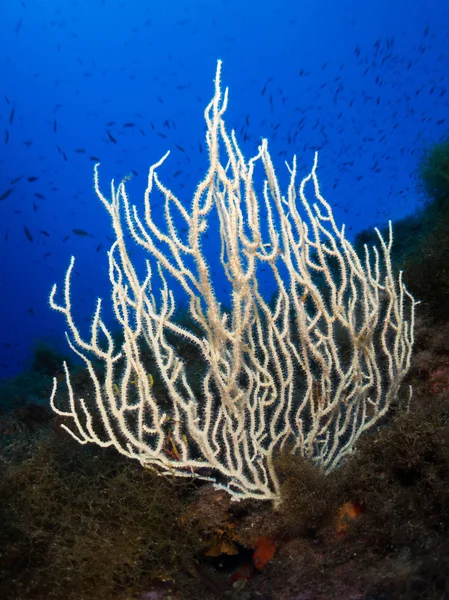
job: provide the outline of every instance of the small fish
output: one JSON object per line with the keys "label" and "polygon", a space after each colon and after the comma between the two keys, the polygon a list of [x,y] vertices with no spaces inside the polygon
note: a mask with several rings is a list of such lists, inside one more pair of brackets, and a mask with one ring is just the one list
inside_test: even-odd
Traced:
{"label": "small fish", "polygon": [[135,125],[134,123],[128,122],[129,123],[125,123],[123,126],[126,128],[134,127]]}
{"label": "small fish", "polygon": [[72,229],[72,232],[77,235],[81,237],[90,236],[91,234],[82,229]]}
{"label": "small fish", "polygon": [[89,156],[89,159],[96,162],[100,162],[100,159],[96,156]]}
{"label": "small fish", "polygon": [[5,131],[4,143],[7,144],[9,140],[9,132],[10,131],[6,130]]}
{"label": "small fish", "polygon": [[102,246],[102,242],[97,246],[96,251],[97,252],[99,252],[101,250]]}
{"label": "small fish", "polygon": [[53,131],[56,132],[57,130],[57,123],[55,119],[53,119]]}
{"label": "small fish", "polygon": [[4,193],[0,195],[0,201],[4,200],[12,193],[13,189],[14,188],[9,188],[9,189],[4,192]]}
{"label": "small fish", "polygon": [[32,242],[34,241],[32,236],[30,232],[26,226],[24,226],[24,231],[27,238],[30,242]]}
{"label": "small fish", "polygon": [[15,178],[11,181],[11,184],[14,185],[18,183],[23,177],[22,175],[20,176],[19,176]]}
{"label": "small fish", "polygon": [[71,237],[68,235],[66,236],[62,239],[62,242],[65,242]]}
{"label": "small fish", "polygon": [[106,130],[108,136],[112,143],[117,144],[117,140],[114,138],[110,132],[111,131]]}
{"label": "small fish", "polygon": [[50,237],[50,234],[46,231],[44,230],[40,230],[40,233],[46,236],[46,237]]}
{"label": "small fish", "polygon": [[41,199],[45,199],[45,196],[39,193],[35,193],[34,195],[38,198]]}
{"label": "small fish", "polygon": [[10,113],[9,122],[10,124],[14,124],[13,123],[15,112],[15,107],[13,107]]}
{"label": "small fish", "polygon": [[38,177],[34,176],[31,176],[27,178],[28,183],[29,182],[33,182],[38,180]]}
{"label": "small fish", "polygon": [[75,151],[73,152],[81,154],[86,152],[87,151],[83,148],[78,148],[73,150]]}

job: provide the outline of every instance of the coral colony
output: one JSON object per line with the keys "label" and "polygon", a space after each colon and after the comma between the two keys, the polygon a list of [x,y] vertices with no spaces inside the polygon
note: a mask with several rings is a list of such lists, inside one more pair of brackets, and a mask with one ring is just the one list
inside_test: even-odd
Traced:
{"label": "coral colony", "polygon": [[[51,400],[53,410],[67,419],[63,427],[79,442],[115,447],[120,453],[164,474],[205,479],[228,491],[234,499],[251,498],[279,501],[279,481],[272,462],[276,453],[283,450],[307,457],[329,473],[352,451],[359,437],[387,413],[409,368],[413,344],[415,301],[391,266],[392,228],[386,241],[378,230],[379,248],[366,246],[361,257],[335,222],[331,207],[320,194],[316,154],[311,172],[298,183],[296,156],[287,167],[290,181],[282,194],[265,138],[261,142],[256,156],[246,161],[233,131],[228,132],[224,119],[229,93],[221,88],[221,60],[217,66],[214,95],[205,112],[209,166],[194,195],[190,210],[160,180],[157,172],[169,153],[150,168],[142,212],[130,203],[124,180],[117,186],[112,182],[110,200],[100,190],[98,164],[95,168],[95,191],[111,217],[116,240],[108,254],[113,307],[122,335],[120,347],[101,317],[101,299],[96,306],[89,340],[84,340],[74,320],[71,302],[71,278],[75,260],[72,256],[66,276],[62,303],[58,303],[54,285],[49,304],[67,318],[69,344],[87,366],[93,390],[80,396],[65,364],[67,394],[58,394],[55,378]],[[204,236],[216,215],[219,228],[220,263],[231,290],[229,308],[219,301],[204,247]],[[176,280],[188,298],[190,329],[175,318],[176,303],[168,280]],[[190,346],[201,357],[202,369],[191,373],[175,339]],[[133,240],[147,256],[146,272],[141,276],[132,260],[127,240]],[[276,284],[276,293],[267,301],[261,290],[260,274],[262,266]],[[164,196],[165,225],[155,224],[154,193]],[[264,184],[256,191],[255,168],[263,166]]]}

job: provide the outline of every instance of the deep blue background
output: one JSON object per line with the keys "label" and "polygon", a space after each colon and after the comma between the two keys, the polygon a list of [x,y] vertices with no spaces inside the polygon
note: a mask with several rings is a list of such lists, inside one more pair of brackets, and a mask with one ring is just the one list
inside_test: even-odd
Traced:
{"label": "deep blue background", "polygon": [[[50,339],[65,350],[63,317],[48,308],[48,296],[52,283],[61,284],[72,253],[76,256],[73,300],[81,327],[88,325],[98,295],[108,300],[107,254],[111,232],[108,217],[94,193],[92,179],[94,156],[101,159],[102,190],[108,195],[111,176],[119,179],[134,170],[138,174],[129,185],[133,202],[140,206],[149,166],[170,149],[172,154],[160,172],[165,181],[189,207],[193,191],[207,168],[207,153],[199,153],[205,134],[203,111],[212,95],[217,58],[224,59],[223,83],[231,88],[227,124],[236,129],[247,157],[255,154],[260,137],[267,137],[280,179],[286,182],[284,162],[297,153],[301,175],[309,171],[316,148],[320,151],[319,173],[323,194],[334,208],[337,222],[346,222],[350,237],[362,228],[378,226],[413,212],[419,200],[413,176],[422,147],[445,136],[449,120],[449,2],[445,0],[378,0],[369,3],[352,0],[241,1],[233,0],[150,1],[96,0],[1,0],[0,196],[13,190],[0,204],[0,377],[10,376],[26,367],[34,339]],[[78,237],[72,229],[84,229],[90,235]]]}

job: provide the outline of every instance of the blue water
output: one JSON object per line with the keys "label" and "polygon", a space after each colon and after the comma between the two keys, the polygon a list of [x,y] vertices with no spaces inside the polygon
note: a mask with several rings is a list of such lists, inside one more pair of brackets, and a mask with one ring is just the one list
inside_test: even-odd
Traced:
{"label": "blue water", "polygon": [[[93,190],[93,164],[99,161],[102,190],[108,196],[111,179],[133,174],[128,186],[133,203],[141,207],[149,167],[170,149],[172,153],[160,171],[164,181],[189,208],[195,187],[206,172],[204,109],[211,98],[217,59],[223,59],[223,84],[231,88],[226,123],[235,129],[246,157],[254,155],[261,137],[267,137],[281,183],[287,182],[285,163],[296,153],[301,175],[309,173],[315,150],[319,150],[319,175],[323,194],[333,207],[337,223],[345,222],[350,239],[362,229],[381,225],[412,213],[420,200],[414,174],[422,147],[446,136],[449,122],[449,2],[445,0],[378,0],[369,3],[345,0],[245,1],[58,0],[2,0],[0,26],[0,179],[0,377],[12,376],[28,366],[33,344],[44,338],[65,351],[64,318],[48,308],[48,295],[54,282],[61,288],[70,257],[76,255],[72,300],[75,316],[83,332],[88,328],[97,296],[105,298],[105,319],[110,318],[107,306],[110,292],[107,257],[112,237],[108,216]],[[212,265],[218,254],[213,235],[208,249]]]}

